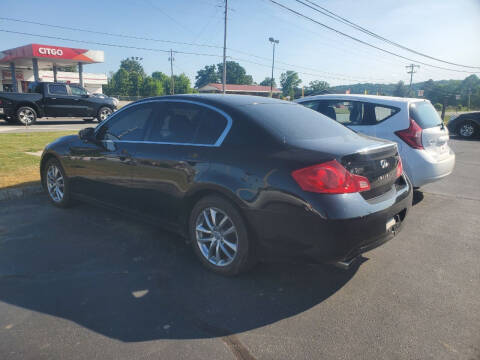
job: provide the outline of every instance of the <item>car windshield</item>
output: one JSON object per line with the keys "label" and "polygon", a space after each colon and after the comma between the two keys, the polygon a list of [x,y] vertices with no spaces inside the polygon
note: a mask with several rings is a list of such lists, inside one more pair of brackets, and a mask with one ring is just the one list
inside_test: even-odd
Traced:
{"label": "car windshield", "polygon": [[431,128],[442,124],[442,120],[435,109],[430,102],[424,101],[420,102],[417,102],[410,104],[410,117],[414,119],[417,124],[423,129]]}
{"label": "car windshield", "polygon": [[315,111],[301,105],[285,103],[277,104],[254,104],[241,107],[248,115],[257,120],[259,124],[277,137],[285,141],[298,140],[308,140],[325,138],[335,136],[340,136],[354,133],[350,129],[323,115]]}

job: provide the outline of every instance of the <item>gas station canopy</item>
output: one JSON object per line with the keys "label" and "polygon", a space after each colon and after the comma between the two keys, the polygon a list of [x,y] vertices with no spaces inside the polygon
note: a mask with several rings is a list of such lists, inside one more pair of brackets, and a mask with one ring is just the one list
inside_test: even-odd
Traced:
{"label": "gas station canopy", "polygon": [[32,44],[6,50],[0,52],[0,64],[9,64],[12,76],[13,85],[16,92],[16,87],[15,70],[22,68],[29,68],[33,69],[35,81],[39,81],[39,71],[44,69],[53,70],[55,83],[57,80],[57,67],[73,65],[78,65],[78,69],[80,82],[83,86],[83,64],[99,63],[104,62],[104,52],[100,50],[91,50],[65,47],[37,44]]}
{"label": "gas station canopy", "polygon": [[20,67],[23,66],[32,67],[32,58],[38,58],[39,69],[46,68],[52,69],[52,64],[56,64],[58,66],[66,66],[81,63],[87,64],[94,63],[100,63],[104,61],[104,52],[99,50],[92,50],[73,48],[36,44],[28,45],[7,50],[0,52],[0,63],[10,63],[14,62],[16,66]]}

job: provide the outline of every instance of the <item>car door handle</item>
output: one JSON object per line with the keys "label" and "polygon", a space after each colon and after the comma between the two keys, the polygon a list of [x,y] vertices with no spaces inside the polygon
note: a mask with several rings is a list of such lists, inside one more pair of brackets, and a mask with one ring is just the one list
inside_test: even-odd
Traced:
{"label": "car door handle", "polygon": [[53,97],[49,99],[53,100],[57,100],[57,98],[55,97]]}

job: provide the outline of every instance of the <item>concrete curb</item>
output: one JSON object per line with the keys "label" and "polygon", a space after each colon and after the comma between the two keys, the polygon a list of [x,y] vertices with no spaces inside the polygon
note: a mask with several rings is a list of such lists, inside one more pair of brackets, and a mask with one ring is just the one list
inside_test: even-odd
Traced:
{"label": "concrete curb", "polygon": [[34,185],[15,188],[4,189],[0,189],[0,201],[7,200],[9,200],[21,198],[31,195],[41,193],[43,190],[40,184],[36,185]]}

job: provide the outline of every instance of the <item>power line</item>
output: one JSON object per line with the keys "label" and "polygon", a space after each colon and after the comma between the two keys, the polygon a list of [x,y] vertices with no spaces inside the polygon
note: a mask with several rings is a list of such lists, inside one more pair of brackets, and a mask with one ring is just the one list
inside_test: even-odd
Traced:
{"label": "power line", "polygon": [[[122,48],[126,48],[138,50],[154,51],[159,52],[170,53],[170,50],[167,50],[155,48],[149,48],[132,46],[126,45],[107,43],[93,41],[79,40],[61,37],[45,35],[32,34],[30,33],[14,31],[2,29],[0,27],[0,31],[3,32],[24,35],[38,37],[54,39],[74,42],[90,44]],[[192,52],[181,51],[175,50],[174,52],[176,53],[190,55],[204,56],[217,57],[221,57],[221,55],[204,53]]]}
{"label": "power line", "polygon": [[468,73],[475,74],[480,72],[474,72],[463,70],[452,69],[430,64],[409,58],[405,56],[401,55],[374,45],[355,37],[345,33],[332,27],[318,21],[301,13],[282,4],[274,0],[267,0],[272,3],[286,10],[299,16],[309,20],[325,28],[338,34],[360,43],[388,54],[427,66],[449,71]]}
{"label": "power line", "polygon": [[443,60],[404,46],[398,43],[388,39],[365,28],[325,8],[310,0],[305,0],[306,2],[311,4],[317,8],[313,7],[300,0],[294,0],[324,15],[349,26],[378,39],[388,43],[399,48],[433,60],[452,65],[467,68],[476,69],[480,69],[480,66],[474,66],[464,65]]}
{"label": "power line", "polygon": [[[192,46],[223,49],[223,46],[204,44],[200,44],[168,40],[132,35],[98,31],[81,28],[57,25],[44,23],[22,19],[4,17],[0,17],[0,20],[4,20],[16,22],[25,23],[47,27],[60,29],[74,31],[105,35],[109,36],[132,39],[167,43]],[[320,71],[312,68],[285,62],[278,60],[276,62],[289,66],[327,74],[334,76],[346,76],[341,74],[324,71]],[[265,57],[260,56],[241,50],[230,48],[226,49],[235,52],[262,60],[270,61],[270,59]],[[365,80],[372,80],[370,77],[358,77]],[[145,50],[151,50],[153,49],[143,48]],[[135,49],[139,49],[141,48],[131,47]],[[35,36],[33,33],[28,35]],[[41,35],[41,37],[46,37],[48,36]],[[169,52],[169,50],[165,50],[164,52]],[[79,42],[79,40],[70,40],[75,41]],[[106,44],[106,46],[112,46],[107,44]],[[49,38],[55,38],[54,36]],[[103,43],[97,43],[101,45]],[[121,45],[117,45],[118,48]]]}
{"label": "power line", "polygon": [[41,26],[66,30],[77,31],[95,34],[105,35],[109,36],[139,40],[151,41],[167,43],[201,47],[218,48],[220,49],[224,47],[221,46],[205,44],[200,44],[185,42],[174,41],[155,38],[144,37],[132,35],[122,34],[117,33],[103,32],[99,31],[73,27],[63,26],[32,21],[21,19],[5,17],[0,17],[0,20],[4,20],[9,21],[37,25]]}

